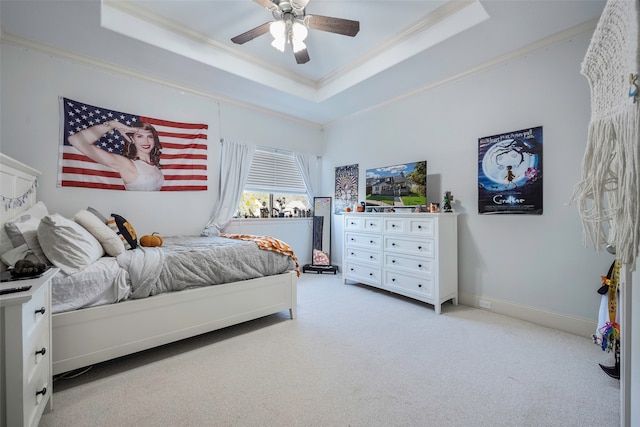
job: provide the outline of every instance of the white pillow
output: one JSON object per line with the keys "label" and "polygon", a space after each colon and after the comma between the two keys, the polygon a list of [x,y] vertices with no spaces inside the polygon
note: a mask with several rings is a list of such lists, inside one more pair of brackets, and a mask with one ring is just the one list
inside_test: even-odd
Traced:
{"label": "white pillow", "polygon": [[104,249],[98,240],[79,224],[56,213],[44,217],[40,222],[37,233],[40,244],[44,253],[51,262],[66,274],[72,274],[82,270],[104,255]]}
{"label": "white pillow", "polygon": [[42,218],[49,214],[45,204],[40,201],[33,206],[15,218],[5,223],[5,230],[14,248],[18,247],[26,243],[29,248],[40,262],[50,264],[45,255],[38,240],[37,232],[38,226]]}
{"label": "white pillow", "polygon": [[9,266],[13,266],[18,261],[24,259],[31,253],[27,245],[23,244],[23,245],[12,249],[2,254],[0,258],[5,265]]}
{"label": "white pillow", "polygon": [[83,227],[98,240],[107,254],[114,257],[125,251],[125,247],[122,241],[115,231],[110,228],[106,223],[102,222],[100,218],[88,210],[81,210],[74,215],[74,220]]}

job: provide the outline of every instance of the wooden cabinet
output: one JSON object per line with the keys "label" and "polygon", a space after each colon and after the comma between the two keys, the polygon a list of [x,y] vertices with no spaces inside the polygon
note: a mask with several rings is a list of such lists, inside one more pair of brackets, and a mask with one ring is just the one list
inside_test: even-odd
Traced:
{"label": "wooden cabinet", "polygon": [[0,425],[9,427],[18,426],[37,426],[44,411],[52,408],[52,394],[53,390],[51,348],[51,302],[50,279],[58,272],[58,268],[52,268],[39,278],[1,283],[0,289],[24,286],[31,286],[30,290],[0,295],[0,344],[2,357],[0,371],[1,388],[0,417]]}
{"label": "wooden cabinet", "polygon": [[441,313],[441,304],[450,300],[457,305],[458,296],[457,249],[457,214],[383,213],[351,213],[344,216],[343,278],[384,289],[434,305],[436,313]]}

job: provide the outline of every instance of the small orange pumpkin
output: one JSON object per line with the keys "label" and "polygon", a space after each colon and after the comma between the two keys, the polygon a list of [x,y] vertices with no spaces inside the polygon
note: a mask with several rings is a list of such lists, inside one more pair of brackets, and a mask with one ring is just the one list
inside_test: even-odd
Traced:
{"label": "small orange pumpkin", "polygon": [[161,236],[156,232],[155,232],[151,234],[153,235],[145,235],[140,238],[140,244],[145,247],[153,247],[162,246],[163,242],[163,240]]}

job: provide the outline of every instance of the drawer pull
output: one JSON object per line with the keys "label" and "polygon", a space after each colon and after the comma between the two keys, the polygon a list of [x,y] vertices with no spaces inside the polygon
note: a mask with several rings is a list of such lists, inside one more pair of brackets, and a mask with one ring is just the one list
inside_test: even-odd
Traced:
{"label": "drawer pull", "polygon": [[44,386],[41,390],[37,391],[36,392],[36,398],[38,395],[42,395],[44,396],[46,394],[47,390],[46,386],[45,388]]}
{"label": "drawer pull", "polygon": [[35,314],[41,313],[39,314],[44,315],[46,311],[45,308],[46,307],[42,307],[38,310],[35,310]]}
{"label": "drawer pull", "polygon": [[46,353],[46,348],[44,347],[40,350],[35,352],[36,355],[40,355],[44,356]]}

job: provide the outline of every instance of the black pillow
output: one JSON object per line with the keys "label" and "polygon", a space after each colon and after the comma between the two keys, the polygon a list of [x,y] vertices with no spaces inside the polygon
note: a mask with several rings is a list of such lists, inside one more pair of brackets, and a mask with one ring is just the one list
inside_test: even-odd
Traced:
{"label": "black pillow", "polygon": [[119,215],[112,213],[110,218],[108,219],[107,224],[112,229],[119,235],[123,242],[126,249],[135,249],[138,245],[136,232],[132,225],[123,217]]}

